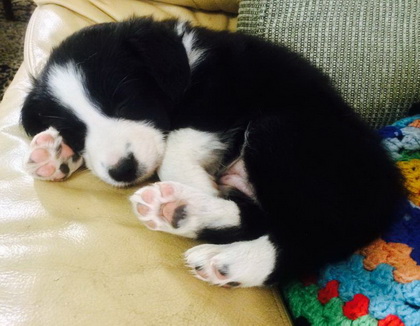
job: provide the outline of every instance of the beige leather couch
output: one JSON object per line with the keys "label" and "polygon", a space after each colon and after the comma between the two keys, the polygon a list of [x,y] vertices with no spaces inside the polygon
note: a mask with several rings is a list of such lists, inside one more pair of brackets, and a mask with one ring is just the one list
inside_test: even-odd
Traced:
{"label": "beige leather couch", "polygon": [[194,241],[148,230],[132,215],[128,198],[136,189],[116,189],[102,182],[85,170],[77,173],[65,182],[46,182],[32,180],[21,167],[27,150],[28,140],[19,124],[19,111],[29,84],[30,75],[36,75],[42,67],[52,47],[66,36],[85,26],[96,23],[123,19],[133,15],[152,15],[157,18],[180,17],[211,28],[235,30],[238,5],[237,0],[168,0],[164,2],[125,0],[37,0],[38,7],[30,20],[25,43],[25,59],[12,84],[5,95],[0,108],[0,325],[254,325],[289,325],[290,321],[277,294],[272,289],[228,289],[211,286],[194,278],[183,264],[183,252],[194,245]]}

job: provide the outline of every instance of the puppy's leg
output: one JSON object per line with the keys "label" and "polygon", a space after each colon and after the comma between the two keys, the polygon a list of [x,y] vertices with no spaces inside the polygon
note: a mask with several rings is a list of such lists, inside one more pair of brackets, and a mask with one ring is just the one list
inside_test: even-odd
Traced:
{"label": "puppy's leg", "polygon": [[134,212],[137,216],[149,229],[166,232],[186,237],[195,238],[213,243],[230,243],[236,241],[255,239],[266,233],[268,229],[267,218],[256,202],[239,191],[232,190],[226,195],[226,199],[207,194],[200,190],[177,182],[159,182],[139,189],[130,199],[133,205]]}
{"label": "puppy's leg", "polygon": [[30,149],[25,161],[25,168],[29,174],[38,179],[52,181],[61,181],[68,177],[83,164],[83,158],[72,150],[64,141],[57,130],[51,127],[50,128],[36,135],[30,143]]}
{"label": "puppy's leg", "polygon": [[219,167],[223,151],[227,149],[227,145],[221,142],[215,133],[204,132],[189,128],[184,128],[171,132],[168,136],[164,158],[158,172],[159,176],[162,181],[175,181],[195,188],[212,195],[218,195],[218,190],[213,175]]}
{"label": "puppy's leg", "polygon": [[225,287],[246,287],[267,285],[266,283],[275,269],[279,251],[266,235],[257,239],[249,241],[244,241],[223,245],[204,244],[194,247],[186,252],[185,257],[187,265],[191,268],[194,275],[201,280],[217,285]]}

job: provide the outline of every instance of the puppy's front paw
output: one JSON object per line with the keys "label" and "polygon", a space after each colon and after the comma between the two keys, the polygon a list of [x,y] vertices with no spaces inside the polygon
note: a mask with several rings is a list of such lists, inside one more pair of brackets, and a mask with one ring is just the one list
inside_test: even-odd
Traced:
{"label": "puppy's front paw", "polygon": [[200,230],[207,228],[221,228],[239,225],[240,221],[238,208],[234,203],[220,198],[214,197],[192,187],[175,182],[159,182],[152,185],[141,188],[130,198],[134,211],[137,216],[149,229],[171,233],[192,238],[196,237]]}
{"label": "puppy's front paw", "polygon": [[26,160],[25,167],[29,174],[38,179],[52,181],[59,181],[63,180],[69,176],[83,164],[83,158],[77,154],[66,144],[64,142],[58,131],[51,127],[49,129],[36,135],[30,143],[30,150]]}
{"label": "puppy's front paw", "polygon": [[185,212],[186,202],[177,197],[175,186],[170,183],[155,183],[155,184],[141,188],[130,198],[134,206],[134,210],[139,219],[150,229],[155,230],[165,231],[172,228],[173,229],[179,228],[181,220],[185,218]]}
{"label": "puppy's front paw", "polygon": [[269,240],[267,235],[256,240],[239,242],[225,245],[218,245],[206,244],[197,246],[192,248],[185,253],[186,262],[195,276],[199,279],[218,286],[227,287],[243,287],[262,286],[274,269],[276,260],[276,252],[274,247]]}

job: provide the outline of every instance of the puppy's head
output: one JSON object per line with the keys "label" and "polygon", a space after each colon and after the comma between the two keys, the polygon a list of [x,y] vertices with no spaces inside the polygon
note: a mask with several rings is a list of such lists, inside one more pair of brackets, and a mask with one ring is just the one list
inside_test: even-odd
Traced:
{"label": "puppy's head", "polygon": [[140,182],[152,176],[160,164],[162,160],[165,148],[165,141],[163,132],[156,128],[151,124],[146,122],[138,122],[126,120],[109,120],[100,124],[106,128],[88,129],[85,145],[84,156],[87,167],[96,175],[104,181],[115,186],[126,186]]}
{"label": "puppy's head", "polygon": [[102,180],[115,186],[126,186],[143,181],[155,172],[162,160],[165,147],[165,133],[171,129],[169,117],[188,85],[190,73],[187,54],[178,35],[166,24],[156,24],[149,20],[132,20],[121,23],[99,25],[80,31],[69,38],[54,50],[44,70],[34,84],[34,88],[28,97],[22,111],[22,122],[28,133],[33,135],[51,126],[56,128],[70,147],[82,154],[89,169]]}

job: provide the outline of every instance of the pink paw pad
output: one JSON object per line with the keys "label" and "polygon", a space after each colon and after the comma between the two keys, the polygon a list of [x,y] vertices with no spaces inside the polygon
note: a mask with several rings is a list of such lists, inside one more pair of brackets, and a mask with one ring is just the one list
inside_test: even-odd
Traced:
{"label": "pink paw pad", "polygon": [[50,154],[49,153],[46,149],[40,148],[39,149],[35,149],[31,154],[30,156],[30,160],[35,163],[39,163],[47,160],[50,158]]}
{"label": "pink paw pad", "polygon": [[[160,214],[162,218],[163,218],[175,228],[179,227],[178,223],[185,217],[185,211],[186,203],[183,201],[175,200],[162,204],[160,210]],[[163,184],[159,184],[159,188],[162,196],[164,200],[174,196],[175,190],[173,186],[169,184]]]}
{"label": "pink paw pad", "polygon": [[47,164],[42,166],[38,169],[36,171],[37,175],[41,177],[49,177],[53,175],[54,174],[56,170],[54,166]]}
{"label": "pink paw pad", "polygon": [[[153,190],[152,189],[148,189],[144,191],[140,196],[143,202],[147,204],[151,204],[153,203],[155,198],[155,194]],[[146,205],[142,204],[137,204],[136,208],[138,213],[143,216],[145,216],[150,212],[150,208]],[[155,223],[154,223],[155,225],[157,224]]]}
{"label": "pink paw pad", "polygon": [[159,184],[160,191],[163,197],[168,197],[173,195],[175,191],[172,185],[166,184]]}
{"label": "pink paw pad", "polygon": [[73,150],[67,145],[64,143],[62,143],[60,153],[60,158],[67,159],[71,157],[75,154]]}
{"label": "pink paw pad", "polygon": [[141,194],[141,197],[145,203],[152,204],[154,200],[155,196],[154,190],[150,189],[145,191]]}
{"label": "pink paw pad", "polygon": [[38,134],[40,135],[36,137],[35,144],[40,145],[42,145],[48,143],[54,143],[54,137],[49,134],[41,133],[43,134]]}
{"label": "pink paw pad", "polygon": [[184,202],[180,201],[178,202],[174,202],[168,203],[164,205],[163,206],[161,210],[162,214],[162,217],[175,228],[179,228],[179,222],[185,218],[186,216],[186,210],[185,212],[186,205]]}
{"label": "pink paw pad", "polygon": [[[213,263],[211,263],[210,270],[210,274],[211,274],[217,279],[219,284],[224,288],[228,288],[237,287],[241,285],[241,283],[239,282],[232,281],[224,283],[228,278],[228,274],[226,268],[219,268]],[[203,267],[199,266],[201,267],[195,267],[195,273],[203,280],[209,280],[210,277]]]}
{"label": "pink paw pad", "polygon": [[141,215],[143,216],[147,215],[150,211],[150,210],[146,205],[138,204],[137,205],[137,212]]}
{"label": "pink paw pad", "polygon": [[33,176],[44,180],[55,181],[59,181],[64,179],[70,175],[80,167],[83,163],[83,158],[79,156],[66,144],[64,142],[58,131],[51,127],[50,128],[42,132],[35,136],[30,145],[30,151],[28,154],[26,161],[26,170]]}

